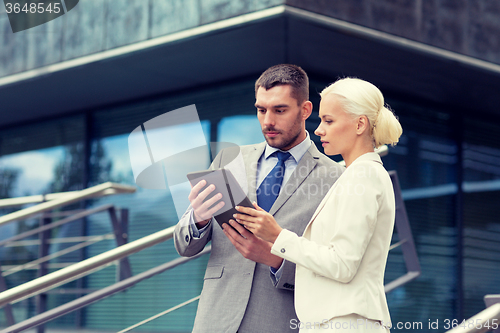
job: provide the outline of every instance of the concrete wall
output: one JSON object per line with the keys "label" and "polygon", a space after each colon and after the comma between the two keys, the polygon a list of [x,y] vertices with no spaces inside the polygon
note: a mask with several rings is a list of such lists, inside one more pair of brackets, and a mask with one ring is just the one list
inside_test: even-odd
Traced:
{"label": "concrete wall", "polygon": [[283,4],[285,0],[254,0],[248,1],[230,0],[81,0],[75,8],[63,16],[40,26],[13,34],[3,6],[0,6],[0,77],[52,64],[160,36],[235,16]]}
{"label": "concrete wall", "polygon": [[288,5],[318,13],[414,40],[448,50],[496,63],[500,63],[500,1],[484,0],[327,0],[287,0]]}
{"label": "concrete wall", "polygon": [[289,5],[408,38],[449,50],[500,64],[500,1],[484,0],[146,0],[82,0],[75,8],[62,17],[40,26],[13,34],[6,13],[0,13],[0,77],[71,59],[164,35],[227,18],[283,4]]}

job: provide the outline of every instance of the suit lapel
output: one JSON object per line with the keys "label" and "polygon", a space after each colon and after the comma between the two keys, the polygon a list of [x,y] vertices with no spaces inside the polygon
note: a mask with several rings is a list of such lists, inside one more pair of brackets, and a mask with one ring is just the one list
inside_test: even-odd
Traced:
{"label": "suit lapel", "polygon": [[253,146],[251,151],[245,156],[246,158],[244,161],[246,170],[248,189],[248,197],[252,203],[257,201],[256,193],[257,171],[257,167],[259,159],[263,153],[267,143],[263,142]]}
{"label": "suit lapel", "polygon": [[319,152],[313,142],[311,146],[301,159],[298,164],[295,170],[292,174],[287,182],[282,189],[279,195],[269,212],[272,215],[283,206],[290,197],[305,180],[316,166],[319,153]]}

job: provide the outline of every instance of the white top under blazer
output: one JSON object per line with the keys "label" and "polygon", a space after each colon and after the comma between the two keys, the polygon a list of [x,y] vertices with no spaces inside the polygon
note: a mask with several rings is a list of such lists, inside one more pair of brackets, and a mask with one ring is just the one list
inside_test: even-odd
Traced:
{"label": "white top under blazer", "polygon": [[354,313],[369,319],[381,321],[384,326],[390,327],[390,317],[383,285],[385,268],[395,220],[395,200],[392,182],[377,153],[366,153],[355,160],[338,179],[317,208],[306,228],[302,237],[286,229],[282,230],[271,249],[272,253],[292,262],[296,263],[295,306],[299,320],[305,323],[324,322],[333,318]]}

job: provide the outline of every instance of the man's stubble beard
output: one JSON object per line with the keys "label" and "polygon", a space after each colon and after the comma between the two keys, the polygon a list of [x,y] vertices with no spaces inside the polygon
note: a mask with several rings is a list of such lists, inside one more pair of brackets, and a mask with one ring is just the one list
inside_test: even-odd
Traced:
{"label": "man's stubble beard", "polygon": [[300,119],[300,114],[299,114],[295,121],[294,125],[298,125],[298,132],[291,138],[281,143],[274,143],[274,146],[273,144],[270,139],[269,139],[264,135],[266,141],[271,147],[276,148],[281,150],[286,147],[290,146],[291,143],[295,142],[302,132],[302,125]]}

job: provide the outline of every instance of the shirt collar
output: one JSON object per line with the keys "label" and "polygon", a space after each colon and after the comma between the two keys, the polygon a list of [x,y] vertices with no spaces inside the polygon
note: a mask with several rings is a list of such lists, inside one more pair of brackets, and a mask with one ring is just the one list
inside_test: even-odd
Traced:
{"label": "shirt collar", "polygon": [[[289,152],[293,157],[297,163],[298,163],[305,153],[307,152],[311,145],[311,142],[310,137],[308,131],[306,131],[306,138],[300,143],[289,150],[286,152]],[[273,153],[279,150],[279,149],[272,147],[268,144],[266,143],[264,154],[265,159],[266,159]]]}

